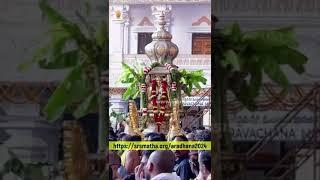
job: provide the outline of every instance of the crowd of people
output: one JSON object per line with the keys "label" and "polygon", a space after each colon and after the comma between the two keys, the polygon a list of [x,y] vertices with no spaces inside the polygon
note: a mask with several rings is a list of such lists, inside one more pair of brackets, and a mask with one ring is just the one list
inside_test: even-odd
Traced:
{"label": "crowd of people", "polygon": [[[108,151],[108,159],[109,179],[118,180],[191,180],[211,180],[211,152],[202,150],[128,150],[123,151]],[[137,135],[129,135],[124,132],[124,127],[120,126],[115,132],[112,127],[109,130],[109,141],[167,141],[165,134],[151,132],[147,134],[142,138]],[[185,135],[174,136],[171,140],[174,141],[211,141],[211,131],[203,128],[184,129]]]}

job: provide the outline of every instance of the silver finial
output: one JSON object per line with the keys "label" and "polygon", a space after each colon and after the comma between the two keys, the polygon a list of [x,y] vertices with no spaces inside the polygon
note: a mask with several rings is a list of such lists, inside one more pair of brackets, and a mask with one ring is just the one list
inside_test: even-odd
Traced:
{"label": "silver finial", "polygon": [[177,56],[178,52],[178,48],[175,44],[171,42],[172,36],[165,28],[166,23],[165,19],[165,15],[163,11],[161,11],[157,18],[156,23],[157,21],[157,28],[156,32],[153,33],[152,36],[153,41],[145,47],[145,51],[147,55],[151,60],[153,62],[160,62],[158,63],[163,64],[167,63],[172,64],[173,59]]}

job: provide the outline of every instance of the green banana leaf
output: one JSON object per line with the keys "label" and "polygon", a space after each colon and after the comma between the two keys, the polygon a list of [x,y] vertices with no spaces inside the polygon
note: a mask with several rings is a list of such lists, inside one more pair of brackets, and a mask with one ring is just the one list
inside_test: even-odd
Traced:
{"label": "green banana leaf", "polygon": [[31,59],[19,65],[18,70],[25,70],[33,64],[37,64],[42,69],[68,69],[68,73],[63,81],[59,85],[50,98],[44,110],[48,120],[52,122],[60,118],[65,111],[71,109],[75,117],[79,118],[84,116],[92,111],[96,111],[98,102],[98,92],[95,81],[93,78],[96,78],[93,72],[92,67],[103,71],[106,64],[107,54],[106,50],[107,38],[107,25],[105,21],[103,21],[98,25],[91,24],[79,12],[75,12],[80,22],[77,24],[69,20],[62,15],[48,4],[45,0],[41,0],[39,3],[39,7],[49,23],[49,29],[46,33],[49,37],[49,42],[43,47],[36,50]]}
{"label": "green banana leaf", "polygon": [[44,109],[47,117],[49,121],[54,121],[58,119],[64,112],[66,108],[66,107],[70,105],[76,101],[78,101],[85,97],[87,97],[90,93],[90,89],[85,82],[86,81],[82,78],[83,70],[81,66],[80,66],[73,68],[66,77],[60,84],[54,92],[50,98],[47,104]]}
{"label": "green banana leaf", "polygon": [[218,32],[218,35],[221,39],[217,45],[217,49],[219,52],[215,54],[220,61],[217,61],[223,69],[224,74],[218,75],[228,77],[228,83],[227,88],[233,92],[236,96],[244,105],[252,107],[255,98],[259,95],[259,91],[262,85],[262,78],[264,74],[274,82],[286,89],[290,83],[286,75],[283,70],[282,66],[287,65],[293,69],[297,74],[301,74],[305,72],[305,65],[309,59],[297,49],[299,44],[296,39],[293,27],[286,27],[274,30],[266,30],[242,31],[240,27],[236,22]]}

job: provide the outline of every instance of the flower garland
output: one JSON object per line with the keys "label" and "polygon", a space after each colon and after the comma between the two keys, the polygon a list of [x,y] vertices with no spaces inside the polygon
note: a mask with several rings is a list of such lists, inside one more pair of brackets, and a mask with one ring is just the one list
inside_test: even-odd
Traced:
{"label": "flower garland", "polygon": [[157,94],[156,90],[157,86],[157,82],[154,78],[151,83],[152,90],[151,92],[152,98],[153,112],[154,120],[158,127],[158,132],[160,132],[160,127],[163,123],[165,118],[165,110],[168,98],[167,100],[167,92],[168,85],[166,81],[164,80],[161,81],[161,85],[162,91],[160,99],[160,111],[159,113],[157,98]]}
{"label": "flower garland", "polygon": [[[172,81],[169,85],[165,79],[162,79],[160,85],[162,89],[160,96],[160,103],[158,100],[159,95],[157,92],[157,80],[155,79],[151,80],[150,84],[151,88],[151,101],[153,112],[153,117],[154,121],[157,125],[158,129],[158,132],[160,132],[160,127],[163,123],[165,120],[165,112],[168,99],[168,88],[169,86],[172,90],[172,99],[176,98],[178,89],[177,68],[171,64],[166,63],[165,65],[166,69],[168,69],[171,75],[173,81]],[[147,92],[146,77],[151,70],[155,67],[159,65],[158,63],[154,63],[150,66],[148,66],[144,67],[143,72],[144,72],[144,76],[141,81],[140,88],[141,89],[142,113],[143,119],[147,120],[148,116],[147,97]]]}
{"label": "flower garland", "polygon": [[145,83],[141,83],[141,87],[140,85],[141,91],[141,96],[142,100],[141,98],[142,104],[141,103],[143,113],[142,115],[145,116],[143,117],[147,116],[147,112],[146,101],[146,92],[147,88]]}
{"label": "flower garland", "polygon": [[158,122],[159,117],[158,116],[158,111],[157,100],[157,96],[156,89],[157,83],[155,79],[154,78],[151,82],[152,92],[151,90],[152,101],[151,99],[153,108],[154,121],[157,123],[158,127],[158,131],[159,130],[159,126],[157,122]]}
{"label": "flower garland", "polygon": [[157,123],[161,124],[160,125],[164,122],[165,114],[165,110],[168,98],[167,100],[168,95],[167,97],[168,94],[167,89],[168,85],[166,81],[164,80],[163,79],[161,83],[162,89],[163,91],[161,95],[160,106],[160,113],[159,118]]}
{"label": "flower garland", "polygon": [[178,94],[177,93],[178,88],[177,87],[178,81],[177,74],[178,76],[178,71],[176,67],[177,66],[172,66],[172,64],[166,63],[165,65],[166,69],[168,69],[171,74],[172,84],[171,82],[172,96],[172,102],[176,97],[177,99]]}
{"label": "flower garland", "polygon": [[142,107],[142,116],[146,118],[143,118],[146,120],[148,114],[147,103],[147,97],[146,92],[147,94],[147,88],[148,88],[145,81],[146,79],[147,74],[151,71],[153,67],[151,66],[152,67],[148,66],[145,66],[143,70],[144,74],[143,79],[142,78],[140,89],[141,87],[141,95],[142,101],[141,99],[142,103],[141,105]]}
{"label": "flower garland", "polygon": [[148,89],[146,82],[147,73],[151,70],[151,67],[144,67],[144,70],[143,68],[144,73],[143,78],[142,77],[140,84],[141,82],[140,86],[141,94],[141,101],[142,117],[142,122],[144,125],[147,121],[148,117],[147,100],[147,87]]}

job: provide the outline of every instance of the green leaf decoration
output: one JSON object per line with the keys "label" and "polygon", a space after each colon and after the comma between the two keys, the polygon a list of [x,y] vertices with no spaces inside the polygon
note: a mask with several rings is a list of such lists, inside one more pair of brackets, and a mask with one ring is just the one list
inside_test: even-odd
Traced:
{"label": "green leaf decoration", "polygon": [[96,103],[97,105],[98,95],[96,94],[91,94],[86,98],[85,99],[79,106],[78,104],[78,106],[74,112],[73,113],[74,117],[78,119],[88,114],[89,114],[92,109],[92,108]]}
{"label": "green leaf decoration", "polygon": [[17,158],[13,158],[11,159],[5,163],[4,167],[4,171],[7,172],[11,172],[20,177],[22,177],[23,173],[24,166],[22,162],[18,159]]}
{"label": "green leaf decoration", "polygon": [[276,47],[288,46],[289,47],[296,47],[298,46],[298,42],[296,40],[294,36],[294,32],[292,27],[288,27],[290,28],[284,28],[277,30],[263,30],[251,31],[244,33],[243,37],[243,41],[247,42],[248,43],[255,49],[260,51],[264,51],[264,50]]}
{"label": "green leaf decoration", "polygon": [[56,119],[60,118],[66,108],[66,106],[82,98],[86,97],[89,91],[83,79],[82,78],[82,71],[81,66],[79,66],[72,69],[67,76],[54,92],[50,98],[47,105],[46,105],[44,109],[47,116],[48,120],[52,122],[58,120]]}
{"label": "green leaf decoration", "polygon": [[231,39],[235,40],[239,40],[242,34],[239,24],[235,23],[230,25],[229,25],[224,28],[221,32],[224,36],[230,36],[231,38]]}
{"label": "green leaf decoration", "polygon": [[136,95],[137,94],[139,93],[139,89],[137,85],[134,83],[132,83],[126,90],[123,95],[123,99],[125,100],[134,99]]}
{"label": "green leaf decoration", "polygon": [[187,82],[185,78],[184,77],[180,77],[182,78],[180,79],[182,84],[187,84]]}
{"label": "green leaf decoration", "polygon": [[287,87],[289,84],[289,82],[286,76],[277,63],[273,61],[266,61],[264,64],[264,71],[271,79],[279,84],[284,87]]}
{"label": "green leaf decoration", "polygon": [[138,73],[134,70],[136,69],[131,68],[130,66],[125,63],[122,62],[122,67],[126,70],[127,70],[134,76],[138,76]]}
{"label": "green leaf decoration", "polygon": [[27,70],[31,66],[36,63],[37,63],[41,60],[44,59],[45,55],[49,52],[51,46],[46,46],[41,48],[40,48],[36,50],[33,54],[32,58],[29,60],[23,63],[19,64],[17,68],[19,70],[17,71],[23,72]]}
{"label": "green leaf decoration", "polygon": [[45,69],[61,69],[73,67],[77,65],[79,60],[79,51],[77,50],[72,50],[59,55],[55,57],[49,61],[46,59],[40,60],[38,63],[40,68]]}
{"label": "green leaf decoration", "polygon": [[87,16],[90,16],[91,12],[91,6],[89,2],[87,1],[86,0],[84,4],[85,8],[85,12]]}
{"label": "green leaf decoration", "polygon": [[90,38],[94,37],[95,30],[93,26],[89,23],[85,17],[81,15],[79,11],[77,11],[75,12],[76,16],[85,28],[87,33],[88,33],[88,37]]}
{"label": "green leaf decoration", "polygon": [[225,77],[228,84],[226,90],[231,90],[236,96],[240,102],[250,109],[254,109],[255,105],[254,100],[257,97],[262,86],[262,76],[264,72],[272,81],[287,89],[290,83],[286,75],[282,69],[283,65],[287,65],[293,69],[296,73],[301,74],[305,72],[305,66],[308,60],[306,56],[298,50],[298,44],[293,27],[288,27],[272,30],[241,31],[239,24],[234,23],[217,32],[215,51],[216,50],[215,56],[220,60],[218,65],[222,68],[221,73],[217,76]]}
{"label": "green leaf decoration", "polygon": [[256,98],[259,94],[260,87],[262,86],[263,73],[261,66],[260,67],[259,63],[254,63],[256,64],[252,64],[252,68],[250,70],[250,75],[251,73],[249,84],[249,89],[248,89],[250,96],[252,99]]}
{"label": "green leaf decoration", "polygon": [[308,59],[305,55],[298,51],[291,48],[286,47],[282,47],[284,48],[281,48],[276,51],[274,51],[274,55],[276,58],[278,63],[282,65],[288,64],[296,73],[301,74],[305,72],[305,66],[308,60]]}
{"label": "green leaf decoration", "polygon": [[224,58],[226,64],[229,65],[231,65],[234,70],[236,71],[240,71],[240,64],[238,56],[235,51],[231,50],[227,50],[224,55],[225,56],[225,60]]}
{"label": "green leaf decoration", "polygon": [[204,76],[204,74],[203,70],[189,71],[184,69],[177,71],[177,77],[180,84],[182,85],[182,89],[184,93],[186,93],[187,96],[191,96],[191,93],[194,88],[200,89],[202,88],[200,84],[201,83],[205,85],[207,80]]}
{"label": "green leaf decoration", "polygon": [[67,22],[67,19],[59,13],[49,5],[48,4],[46,0],[40,0],[39,5],[39,6],[41,10],[47,18],[49,23],[54,24],[63,22]]}
{"label": "green leaf decoration", "polygon": [[[68,74],[56,89],[49,99],[47,104],[44,109],[44,112],[50,122],[52,122],[60,118],[67,109],[78,118],[86,115],[86,113],[99,111],[99,123],[103,123],[107,121],[103,106],[106,98],[97,94],[100,89],[100,78],[107,65],[107,58],[108,54],[106,50],[108,29],[105,20],[100,23],[102,24],[98,27],[95,22],[89,21],[87,16],[83,16],[80,12],[75,12],[79,21],[73,21],[69,20],[56,10],[49,5],[46,0],[39,0],[39,7],[43,15],[49,23],[48,29],[46,32],[49,42],[42,47],[35,51],[32,58],[17,67],[20,71],[27,69],[33,64],[37,64],[42,69],[68,69]],[[99,151],[105,150],[104,136],[105,132],[104,128],[99,128]],[[87,15],[89,14],[89,5],[87,1],[86,7]]]}
{"label": "green leaf decoration", "polygon": [[120,82],[124,84],[128,84],[128,87],[122,96],[122,98],[126,100],[133,99],[137,98],[139,96],[140,92],[139,83],[144,79],[143,68],[138,65],[133,65],[132,67],[127,64],[122,62],[122,66],[123,72],[120,76],[117,82]]}
{"label": "green leaf decoration", "polygon": [[96,35],[95,35],[97,43],[100,47],[104,49],[106,47],[107,35],[107,24],[104,20],[103,22],[101,22],[100,26],[97,32],[96,31]]}

